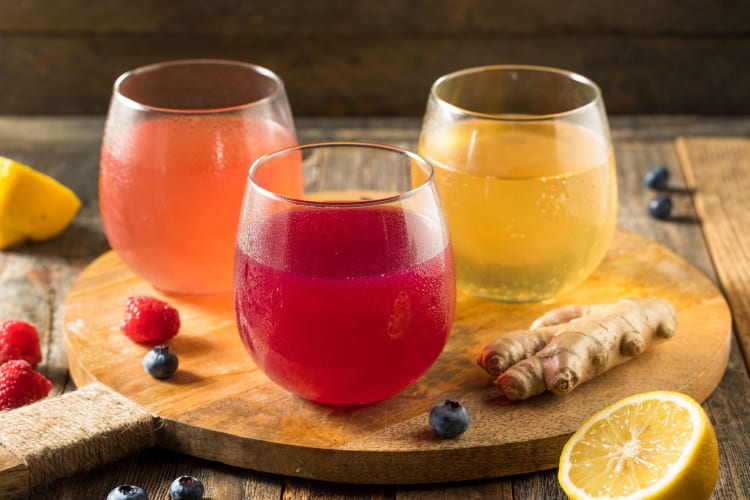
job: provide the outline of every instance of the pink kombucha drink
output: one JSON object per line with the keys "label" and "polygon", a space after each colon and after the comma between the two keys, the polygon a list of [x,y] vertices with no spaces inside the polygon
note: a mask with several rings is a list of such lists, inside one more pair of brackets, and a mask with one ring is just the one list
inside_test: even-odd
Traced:
{"label": "pink kombucha drink", "polygon": [[[257,158],[269,152],[297,144],[294,126],[283,83],[277,75],[262,67],[238,61],[198,59],[165,62],[146,66],[124,73],[116,80],[106,122],[101,153],[99,188],[101,217],[109,243],[129,268],[146,281],[162,291],[184,293],[218,293],[231,291],[234,247],[243,193],[250,167]],[[298,167],[264,173],[264,181],[274,190],[293,195],[302,189],[302,174]]]}
{"label": "pink kombucha drink", "polygon": [[[232,285],[232,262],[240,207],[249,167],[261,154],[296,144],[295,132],[266,119],[216,115],[212,116],[180,116],[143,121],[127,131],[129,137],[120,141],[127,146],[117,148],[105,146],[102,151],[100,177],[100,210],[109,242],[128,266],[157,288],[172,291],[188,291],[217,292],[230,290]],[[293,191],[301,185],[301,172],[293,169],[284,169],[265,180],[282,191]]]}
{"label": "pink kombucha drink", "polygon": [[256,233],[238,241],[235,258],[235,307],[241,338],[258,366],[275,382],[300,396],[318,402],[336,404],[360,404],[381,400],[401,390],[427,370],[443,349],[451,326],[455,303],[455,279],[453,273],[451,248],[448,243],[433,255],[414,258],[421,253],[414,245],[432,238],[435,231],[430,220],[414,213],[386,208],[359,208],[350,210],[294,209],[273,215]]}

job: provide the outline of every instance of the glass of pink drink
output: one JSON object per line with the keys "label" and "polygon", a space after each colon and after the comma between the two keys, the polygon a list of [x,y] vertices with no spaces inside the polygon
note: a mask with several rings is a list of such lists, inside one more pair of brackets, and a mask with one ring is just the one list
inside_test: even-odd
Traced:
{"label": "glass of pink drink", "polygon": [[[297,144],[292,117],[283,83],[279,77],[267,69],[247,63],[221,60],[182,60],[149,65],[123,74],[116,81],[104,132],[99,183],[101,216],[110,245],[134,272],[162,291],[185,293],[215,293],[231,291],[235,240],[242,197],[250,165],[262,154]],[[270,189],[301,191],[301,172],[290,168],[266,173],[262,180]]]}
{"label": "glass of pink drink", "polygon": [[[250,172],[242,208],[235,255],[234,298],[236,318],[241,338],[258,367],[273,381],[298,396],[321,403],[347,405],[371,403],[392,396],[416,380],[433,364],[445,346],[455,311],[455,283],[452,253],[441,203],[434,186],[432,168],[425,159],[396,147],[365,143],[322,143],[290,148],[266,156],[255,162]],[[279,189],[266,180],[302,168],[305,192]]]}

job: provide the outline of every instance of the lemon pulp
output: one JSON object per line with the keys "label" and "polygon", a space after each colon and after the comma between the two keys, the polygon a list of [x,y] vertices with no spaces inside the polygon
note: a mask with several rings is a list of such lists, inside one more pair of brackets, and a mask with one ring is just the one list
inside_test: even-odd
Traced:
{"label": "lemon pulp", "polygon": [[677,392],[659,391],[632,396],[624,399],[603,410],[587,420],[563,448],[558,476],[561,486],[571,498],[590,499],[618,498],[627,499],[663,498],[704,499],[709,498],[718,478],[719,463],[717,442],[713,428],[701,406],[691,398]]}

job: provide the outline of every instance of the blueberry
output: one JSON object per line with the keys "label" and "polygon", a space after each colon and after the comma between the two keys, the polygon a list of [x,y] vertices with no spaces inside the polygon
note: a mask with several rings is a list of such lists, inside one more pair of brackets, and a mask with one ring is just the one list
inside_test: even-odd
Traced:
{"label": "blueberry", "polygon": [[470,416],[464,407],[459,403],[454,401],[446,400],[443,404],[433,407],[429,415],[429,423],[435,433],[444,438],[453,438],[458,436],[466,431],[470,423]]}
{"label": "blueberry", "polygon": [[177,356],[170,350],[169,346],[156,346],[143,357],[142,364],[147,373],[156,378],[161,379],[167,378],[174,374],[177,369],[179,362]]}
{"label": "blueberry", "polygon": [[657,219],[667,219],[671,213],[673,205],[672,201],[669,195],[665,194],[658,194],[649,201],[648,209],[651,216]]}
{"label": "blueberry", "polygon": [[670,172],[664,165],[657,165],[644,175],[644,185],[649,188],[657,190],[666,188],[668,183]]}
{"label": "blueberry", "polygon": [[118,486],[109,492],[109,493],[105,500],[148,500],[148,496],[144,490],[137,486],[126,484]]}
{"label": "blueberry", "polygon": [[170,495],[173,500],[202,500],[204,493],[204,485],[200,480],[194,477],[185,475],[179,477],[172,482],[170,486]]}

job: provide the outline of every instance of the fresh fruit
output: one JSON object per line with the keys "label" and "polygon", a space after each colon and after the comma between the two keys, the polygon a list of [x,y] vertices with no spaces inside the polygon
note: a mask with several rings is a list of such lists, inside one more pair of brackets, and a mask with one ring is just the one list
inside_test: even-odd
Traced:
{"label": "fresh fruit", "polygon": [[11,318],[0,322],[0,364],[13,359],[25,359],[34,369],[42,359],[39,341],[38,331],[35,326],[25,321],[15,318]]}
{"label": "fresh fruit", "polygon": [[54,179],[25,165],[4,157],[0,157],[0,229],[0,248],[16,243],[25,237],[37,241],[48,239],[62,232],[70,223],[82,204],[74,192]]}
{"label": "fresh fruit", "polygon": [[204,495],[204,484],[198,479],[191,476],[184,475],[179,477],[172,482],[170,488],[170,493],[172,500],[201,500]]}
{"label": "fresh fruit", "polygon": [[448,438],[454,438],[464,433],[467,429],[470,423],[470,417],[467,411],[460,403],[450,400],[446,400],[443,404],[433,407],[429,415],[429,423],[435,433],[441,437]]}
{"label": "fresh fruit", "polygon": [[121,331],[132,340],[139,343],[150,344],[162,343],[172,338],[178,333],[180,326],[180,319],[178,311],[172,306],[162,300],[149,296],[129,296],[125,303],[125,314],[120,326]]}
{"label": "fresh fruit", "polygon": [[670,172],[664,165],[657,165],[647,172],[644,178],[644,184],[647,188],[658,190],[667,188]]}
{"label": "fresh fruit", "polygon": [[11,229],[5,228],[0,226],[0,250],[4,249],[21,242],[27,238],[22,232]]}
{"label": "fresh fruit", "polygon": [[142,360],[142,364],[147,373],[155,378],[162,379],[170,377],[177,370],[179,362],[177,356],[170,350],[169,346],[164,345],[160,346],[156,346],[145,355]]}
{"label": "fresh fruit", "polygon": [[42,375],[34,371],[32,367],[27,361],[21,359],[4,362],[0,367],[0,410],[17,408],[36,401],[46,397],[52,386],[51,382]]}
{"label": "fresh fruit", "polygon": [[126,484],[118,486],[109,492],[109,493],[105,500],[148,500],[148,496],[144,490],[137,486]]}
{"label": "fresh fruit", "polygon": [[648,209],[651,216],[657,219],[666,219],[670,216],[673,206],[672,200],[668,194],[663,193],[657,195],[649,201]]}
{"label": "fresh fruit", "polygon": [[685,499],[709,499],[718,479],[719,459],[717,440],[712,425],[699,403],[684,394],[667,391],[654,391],[627,397],[593,415],[571,437],[563,448],[559,464],[558,479],[564,491],[573,499]]}

